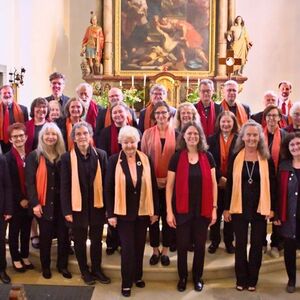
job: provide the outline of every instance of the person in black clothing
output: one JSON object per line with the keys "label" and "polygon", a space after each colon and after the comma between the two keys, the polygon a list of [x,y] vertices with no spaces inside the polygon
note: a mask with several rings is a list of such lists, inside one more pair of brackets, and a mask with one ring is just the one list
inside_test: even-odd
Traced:
{"label": "person in black clothing", "polygon": [[[270,157],[268,149],[265,143],[261,125],[252,120],[248,120],[242,127],[238,137],[234,151],[234,156],[229,164],[228,171],[225,202],[224,219],[227,222],[232,220],[236,243],[235,258],[236,288],[239,292],[246,288],[250,291],[255,291],[262,259],[262,250],[265,234],[267,219],[272,218],[274,214],[274,198],[275,176],[274,163]],[[248,230],[249,224],[251,224],[250,245],[249,258],[247,258]]]}
{"label": "person in black clothing", "polygon": [[[86,122],[80,122],[73,125],[71,133],[71,138],[74,143],[74,147],[71,151],[64,154],[61,160],[61,206],[63,215],[72,229],[75,253],[82,276],[82,278],[86,284],[90,285],[95,283],[95,279],[102,283],[106,284],[110,283],[110,279],[106,276],[101,269],[102,255],[102,242],[103,226],[105,222],[105,212],[103,196],[103,184],[106,171],[107,157],[105,151],[91,147],[91,142],[93,134],[91,125]],[[91,264],[91,273],[87,264],[87,258],[86,243],[88,236],[91,242],[90,250]]]}
{"label": "person in black clothing", "polygon": [[63,138],[61,132],[55,123],[45,123],[39,134],[38,148],[32,152],[27,156],[26,161],[25,173],[26,177],[26,186],[29,203],[38,222],[40,233],[40,258],[42,269],[42,276],[47,279],[53,277],[50,269],[51,259],[51,247],[53,237],[56,233],[58,241],[57,258],[57,270],[66,278],[73,278],[67,268],[68,264],[68,253],[69,247],[68,230],[61,212],[60,201],[60,163],[61,155],[65,152],[65,148]]}
{"label": "person in black clothing", "polygon": [[191,232],[193,232],[194,254],[192,271],[195,290],[200,292],[203,288],[203,282],[202,277],[204,264],[205,248],[208,226],[215,223],[217,216],[217,189],[214,160],[211,154],[206,150],[208,148],[203,130],[198,123],[192,122],[184,126],[178,139],[177,145],[179,151],[174,154],[171,159],[169,164],[166,191],[167,221],[170,227],[176,228],[177,246],[177,264],[179,279],[177,286],[178,291],[183,292],[186,288],[188,274],[187,265],[187,253],[190,240]]}
{"label": "person in black clothing", "polygon": [[18,272],[25,272],[26,269],[33,269],[34,267],[28,258],[29,254],[29,249],[30,231],[32,219],[32,215],[29,209],[29,203],[25,186],[25,160],[26,156],[25,147],[25,143],[27,138],[25,125],[21,123],[15,123],[9,126],[8,130],[10,141],[12,144],[11,150],[5,154],[7,162],[9,168],[9,172],[13,188],[12,193],[14,208],[14,213],[9,223],[9,246],[13,268]]}
{"label": "person in black clothing", "polygon": [[[216,128],[216,133],[208,138],[209,150],[213,156],[216,164],[216,175],[218,186],[217,222],[210,227],[210,237],[211,243],[207,251],[212,254],[215,253],[221,241],[220,228],[222,216],[224,209],[225,195],[225,191],[227,179],[227,171],[228,163],[233,153],[234,146],[237,138],[238,127],[235,115],[229,111],[224,111],[217,117]],[[232,223],[228,222],[224,222],[223,234],[226,251],[230,254],[234,253],[235,249],[232,243],[234,239],[233,232]]]}
{"label": "person in black clothing", "polygon": [[122,249],[121,253],[122,295],[128,297],[131,295],[131,288],[134,281],[138,288],[144,288],[146,283],[142,280],[143,272],[143,258],[146,239],[147,228],[150,222],[153,223],[158,220],[158,197],[155,173],[149,158],[143,153],[137,150],[137,146],[140,139],[137,129],[130,126],[125,126],[120,131],[118,139],[122,147],[122,151],[118,154],[111,156],[109,160],[108,171],[105,186],[107,215],[109,224],[118,228],[119,235]]}

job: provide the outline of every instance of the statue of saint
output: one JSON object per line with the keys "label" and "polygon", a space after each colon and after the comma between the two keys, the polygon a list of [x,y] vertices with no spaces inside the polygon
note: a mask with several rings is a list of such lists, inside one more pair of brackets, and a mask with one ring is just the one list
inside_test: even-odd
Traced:
{"label": "statue of saint", "polygon": [[100,74],[100,67],[104,45],[104,37],[103,32],[101,27],[97,25],[97,16],[91,12],[91,17],[90,21],[91,25],[87,29],[84,37],[82,41],[82,47],[81,56],[85,56],[90,70],[90,74],[94,74],[96,75]]}
{"label": "statue of saint", "polygon": [[238,75],[242,75],[243,71],[243,69],[247,61],[248,52],[251,47],[252,47],[253,43],[249,40],[249,36],[245,26],[243,18],[241,16],[237,16],[234,21],[234,23],[227,34],[227,39],[230,44],[231,44],[231,48],[233,49],[235,58],[241,58],[241,62],[242,62],[241,66],[235,66],[235,74]]}

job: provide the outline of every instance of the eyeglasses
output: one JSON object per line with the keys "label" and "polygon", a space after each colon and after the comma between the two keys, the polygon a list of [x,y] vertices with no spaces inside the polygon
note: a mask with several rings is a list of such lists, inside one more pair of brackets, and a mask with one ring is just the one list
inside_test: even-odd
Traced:
{"label": "eyeglasses", "polygon": [[162,93],[158,93],[154,92],[150,94],[157,96],[162,96],[164,94]]}
{"label": "eyeglasses", "polygon": [[161,112],[156,112],[153,114],[158,115],[165,115],[169,112],[167,111],[163,111]]}
{"label": "eyeglasses", "polygon": [[266,117],[271,118],[275,118],[279,117],[279,114],[267,114]]}
{"label": "eyeglasses", "polygon": [[12,134],[11,139],[16,139],[20,138],[21,139],[25,137],[25,134],[21,134],[19,135],[13,135]]}

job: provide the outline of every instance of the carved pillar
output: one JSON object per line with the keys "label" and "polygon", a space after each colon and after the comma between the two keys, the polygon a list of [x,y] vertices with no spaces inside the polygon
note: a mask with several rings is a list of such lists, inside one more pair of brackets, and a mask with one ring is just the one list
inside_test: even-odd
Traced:
{"label": "carved pillar", "polygon": [[228,0],[219,0],[218,13],[218,26],[217,47],[218,51],[217,54],[217,76],[226,76],[226,70],[225,65],[221,65],[218,63],[218,59],[221,57],[226,57],[227,43],[227,41],[225,35],[228,29],[228,14],[227,16],[228,10]]}
{"label": "carved pillar", "polygon": [[228,23],[230,27],[233,23],[236,16],[236,1],[234,0],[228,0]]}
{"label": "carved pillar", "polygon": [[113,51],[113,47],[112,43],[113,39],[113,9],[112,0],[104,0],[103,7],[103,25],[105,41],[104,50],[104,75],[113,75],[113,57],[112,55]]}

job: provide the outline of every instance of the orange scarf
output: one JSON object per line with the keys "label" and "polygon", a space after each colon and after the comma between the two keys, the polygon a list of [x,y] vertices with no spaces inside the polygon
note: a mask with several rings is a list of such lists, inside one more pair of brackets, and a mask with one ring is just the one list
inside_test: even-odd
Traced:
{"label": "orange scarf", "polygon": [[[70,151],[71,167],[71,193],[72,211],[77,211],[77,212],[82,210],[82,198],[79,179],[78,168],[77,156],[74,148]],[[97,168],[96,173],[93,184],[94,196],[94,208],[103,208],[103,193],[102,174],[97,152],[96,152],[95,148],[92,148],[92,151],[94,151],[97,157]]]}
{"label": "orange scarf", "polygon": [[[278,166],[279,162],[280,150],[281,142],[281,138],[280,129],[277,127],[274,133],[273,141],[270,150],[272,158],[274,162],[275,168],[275,172],[277,173]],[[265,142],[267,146],[269,145],[268,142],[268,131],[266,126],[264,129]]]}
{"label": "orange scarf", "polygon": [[[104,128],[105,128],[111,125],[112,123],[111,114],[111,110],[110,105],[106,110],[105,119]],[[128,125],[132,126],[133,124],[133,119],[131,114],[129,110],[127,110],[127,125]]]}
{"label": "orange scarf", "polygon": [[176,141],[175,136],[175,131],[170,122],[165,131],[165,143],[163,149],[161,143],[159,130],[157,125],[147,129],[144,133],[142,138],[141,149],[144,153],[150,156],[154,162],[155,173],[157,178],[166,178],[167,176],[168,167],[171,156],[174,154]]}
{"label": "orange scarf", "polygon": [[36,174],[36,184],[38,199],[40,205],[45,206],[46,202],[47,188],[47,173],[46,160],[44,156],[40,155],[39,160],[39,162]]}
{"label": "orange scarf", "polygon": [[[141,216],[153,216],[154,214],[153,198],[152,189],[151,170],[150,166],[149,159],[143,152],[137,151],[137,153],[141,161],[143,168],[143,172],[141,180],[141,188],[139,204],[139,208],[138,215]],[[115,174],[115,198],[114,213],[118,215],[126,215],[127,211],[126,210],[126,178],[121,166],[121,156],[122,150],[119,155],[116,167]]]}
{"label": "orange scarf", "polygon": [[73,127],[71,120],[68,116],[66,119],[66,129],[67,141],[67,145],[68,151],[70,151],[74,148],[74,144],[72,139],[71,136],[72,127]]}
{"label": "orange scarf", "polygon": [[230,135],[228,138],[227,143],[225,140],[222,134],[222,132],[219,137],[220,151],[220,156],[221,154],[220,161],[220,167],[222,176],[227,177],[228,160],[229,156],[229,152],[233,138],[234,138],[234,134],[230,134]]}
{"label": "orange scarf", "polygon": [[[24,122],[24,116],[21,108],[17,103],[13,102],[12,104],[13,114],[15,122],[25,123]],[[3,122],[4,120],[4,106],[2,101],[1,100],[0,107],[0,140],[3,140],[4,134],[4,130],[7,130],[7,128],[3,128],[4,126]]]}
{"label": "orange scarf", "polygon": [[[231,199],[230,210],[231,214],[242,214],[242,172],[244,161],[245,153],[245,149],[242,149],[235,158],[233,166],[233,179]],[[270,213],[271,206],[270,187],[269,176],[268,159],[262,159],[258,152],[258,158],[260,178],[260,195],[258,207],[257,212],[267,217]]]}
{"label": "orange scarf", "polygon": [[[240,127],[245,123],[247,122],[248,118],[247,114],[245,110],[245,109],[242,104],[235,102],[236,108],[236,116],[239,127]],[[221,103],[221,104],[225,111],[229,111],[229,107],[227,102],[224,99]]]}
{"label": "orange scarf", "polygon": [[144,125],[144,131],[149,128],[151,128],[154,124],[154,123],[151,119],[151,114],[153,110],[154,105],[153,107],[153,105],[151,101],[147,106],[145,110]]}

